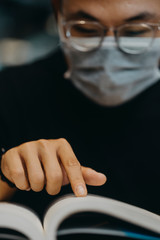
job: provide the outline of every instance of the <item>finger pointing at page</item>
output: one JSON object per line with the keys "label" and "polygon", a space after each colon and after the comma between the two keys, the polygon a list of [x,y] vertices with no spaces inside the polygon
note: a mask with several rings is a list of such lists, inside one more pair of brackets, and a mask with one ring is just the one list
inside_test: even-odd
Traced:
{"label": "finger pointing at page", "polygon": [[59,193],[63,185],[70,183],[73,191],[76,196],[87,196],[87,191],[86,184],[94,186],[98,186],[103,185],[106,181],[106,177],[102,174],[95,171],[89,168],[82,167],[76,157],[69,143],[64,139],[60,139],[56,140],[41,140],[25,143],[21,145],[10,150],[4,154],[2,158],[1,165],[2,171],[6,178],[16,185],[17,189],[26,190],[31,189],[36,192],[41,191],[45,187],[47,192],[51,195],[55,195]]}

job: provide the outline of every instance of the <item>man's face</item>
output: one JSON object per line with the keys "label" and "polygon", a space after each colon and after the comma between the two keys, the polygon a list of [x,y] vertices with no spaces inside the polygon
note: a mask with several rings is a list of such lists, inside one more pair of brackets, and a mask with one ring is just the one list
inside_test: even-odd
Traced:
{"label": "man's face", "polygon": [[[155,23],[160,22],[160,0],[63,0],[63,7],[62,5],[63,17],[67,20],[82,20],[80,19],[97,21],[101,23],[107,27],[116,27],[123,24],[128,23],[144,23],[148,22]],[[160,36],[160,33],[157,34]]]}
{"label": "man's face", "polygon": [[[74,84],[78,88],[87,96],[96,102],[105,106],[111,106],[121,104],[137,95],[145,89],[159,78],[155,69],[158,65],[159,57],[159,40],[152,42],[154,35],[154,30],[158,29],[158,25],[153,23],[160,23],[160,0],[62,0],[61,13],[59,19],[59,27],[61,40],[64,44],[62,46],[70,68],[70,77]],[[113,40],[113,37],[107,37],[116,34],[117,46]],[[156,37],[160,37],[160,31],[158,31]],[[143,81],[146,77],[146,83]],[[118,31],[113,31],[114,29]],[[146,53],[144,58],[144,53]]]}

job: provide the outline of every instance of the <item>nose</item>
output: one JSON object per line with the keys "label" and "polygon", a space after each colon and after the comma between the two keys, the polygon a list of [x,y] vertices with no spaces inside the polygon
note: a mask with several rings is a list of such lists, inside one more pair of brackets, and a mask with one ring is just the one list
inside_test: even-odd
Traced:
{"label": "nose", "polygon": [[106,33],[105,36],[114,37],[114,29],[111,27],[106,29]]}

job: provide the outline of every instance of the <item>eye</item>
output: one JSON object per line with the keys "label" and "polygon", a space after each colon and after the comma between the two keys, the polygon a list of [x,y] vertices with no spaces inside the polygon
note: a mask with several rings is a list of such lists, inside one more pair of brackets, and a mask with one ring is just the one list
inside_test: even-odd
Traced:
{"label": "eye", "polygon": [[139,31],[135,30],[128,30],[124,32],[125,36],[134,36],[132,37],[136,36],[143,35],[148,33],[148,30],[137,30]]}
{"label": "eye", "polygon": [[75,37],[73,36],[78,37],[78,36],[81,37],[93,37],[98,36],[102,33],[100,33],[101,29],[96,25],[89,23],[85,23],[87,24],[76,24],[72,25],[71,30],[70,28],[71,36]]}
{"label": "eye", "polygon": [[132,37],[150,37],[152,33],[152,29],[150,27],[146,26],[136,25],[138,26],[129,26],[121,28],[120,33],[121,36]]}
{"label": "eye", "polygon": [[96,31],[96,29],[92,28],[93,29],[89,28],[87,27],[89,26],[81,25],[77,25],[76,27],[75,25],[75,30],[82,33],[95,33]]}

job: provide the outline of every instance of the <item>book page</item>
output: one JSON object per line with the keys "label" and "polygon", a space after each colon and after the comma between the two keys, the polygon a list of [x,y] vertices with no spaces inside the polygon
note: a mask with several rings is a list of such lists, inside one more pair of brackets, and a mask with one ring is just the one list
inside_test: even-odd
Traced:
{"label": "book page", "polygon": [[28,239],[37,240],[44,240],[44,233],[41,222],[37,216],[32,211],[25,208],[26,207],[19,206],[15,204],[6,203],[2,202],[1,204],[0,202],[0,228],[9,229],[14,230],[21,233],[27,237]]}
{"label": "book page", "polygon": [[47,240],[51,240],[56,239],[56,233],[58,228],[63,220],[76,213],[81,212],[97,212],[118,218],[120,219],[144,228],[148,230],[153,231],[156,233],[160,234],[160,216],[157,215],[137,207],[118,201],[103,197],[96,196],[92,195],[88,195],[87,197],[81,198],[77,198],[74,196],[69,196],[56,202],[56,203],[49,208],[44,219],[44,226],[46,238]]}
{"label": "book page", "polygon": [[107,240],[111,238],[118,240],[119,239],[125,239],[127,240],[131,238],[133,239],[154,240],[160,240],[160,235],[154,233],[150,231],[127,222],[114,217],[108,216],[110,215],[94,212],[82,212],[70,216],[70,217],[64,220],[59,227],[57,233],[57,238],[58,240],[75,239],[88,239],[97,239],[107,239]]}

